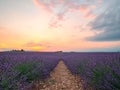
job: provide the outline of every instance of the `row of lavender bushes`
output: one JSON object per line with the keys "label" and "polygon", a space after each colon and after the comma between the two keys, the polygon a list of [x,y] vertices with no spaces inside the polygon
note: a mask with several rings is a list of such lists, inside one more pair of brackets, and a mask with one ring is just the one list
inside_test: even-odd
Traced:
{"label": "row of lavender bushes", "polygon": [[120,53],[73,53],[68,53],[58,52],[54,53],[50,52],[46,53],[40,52],[42,53],[34,52],[2,52],[4,53],[0,53],[0,89],[3,90],[20,90],[27,86],[34,81],[44,79],[48,77],[49,77],[50,72],[54,69],[58,62],[63,59],[65,63],[71,71],[74,74],[78,74],[83,80],[84,88],[89,90],[88,85],[94,89],[95,90],[120,90]]}
{"label": "row of lavender bushes", "polygon": [[87,89],[89,90],[89,87],[92,87],[93,89],[94,90],[120,90],[120,53],[71,53],[67,54],[66,52],[66,56],[64,53],[63,58],[65,63],[73,74],[77,74],[80,75],[80,76],[83,80],[84,88],[85,90]]}
{"label": "row of lavender bushes", "polygon": [[40,80],[42,80],[48,77],[49,77],[50,72],[54,69],[57,64],[59,60],[57,55],[54,53],[45,53],[29,52],[4,52],[0,53],[0,90],[21,90],[25,88],[25,87],[30,85],[33,81]]}

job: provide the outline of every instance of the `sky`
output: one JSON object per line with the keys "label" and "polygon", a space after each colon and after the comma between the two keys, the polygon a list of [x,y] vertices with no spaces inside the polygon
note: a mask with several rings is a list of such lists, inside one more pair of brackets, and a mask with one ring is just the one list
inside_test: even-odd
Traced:
{"label": "sky", "polygon": [[120,0],[0,0],[0,51],[5,51],[15,49],[21,49],[33,51],[63,51],[92,52],[99,52],[103,51],[107,52],[120,51]]}

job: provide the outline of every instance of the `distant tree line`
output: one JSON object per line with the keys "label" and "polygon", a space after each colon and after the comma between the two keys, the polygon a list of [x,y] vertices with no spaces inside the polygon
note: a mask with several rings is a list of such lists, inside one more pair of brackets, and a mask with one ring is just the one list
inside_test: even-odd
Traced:
{"label": "distant tree line", "polygon": [[18,50],[14,49],[16,50],[11,50],[11,52],[25,52],[25,50],[21,49],[22,50]]}

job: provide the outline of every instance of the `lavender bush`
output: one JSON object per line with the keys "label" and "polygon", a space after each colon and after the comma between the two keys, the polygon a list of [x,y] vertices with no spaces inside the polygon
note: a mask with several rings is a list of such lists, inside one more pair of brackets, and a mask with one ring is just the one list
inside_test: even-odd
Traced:
{"label": "lavender bush", "polygon": [[51,53],[44,53],[28,52],[2,52],[4,53],[0,53],[0,88],[2,88],[4,90],[16,90],[24,88],[24,86],[26,86],[34,81],[38,80],[42,80],[48,77],[50,73],[54,68],[57,64],[59,59],[57,59],[59,58],[53,55],[55,54]]}
{"label": "lavender bush", "polygon": [[73,53],[69,54],[69,56],[65,57],[64,56],[64,61],[73,74],[79,74],[82,79],[83,79],[85,84],[84,83],[85,89],[88,88],[88,84],[89,85],[95,90],[120,90],[120,53]]}

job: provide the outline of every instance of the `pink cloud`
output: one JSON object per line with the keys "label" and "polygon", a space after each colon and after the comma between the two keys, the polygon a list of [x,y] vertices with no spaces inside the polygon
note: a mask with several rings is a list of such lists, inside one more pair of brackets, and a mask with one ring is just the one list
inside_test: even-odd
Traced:
{"label": "pink cloud", "polygon": [[89,12],[91,8],[92,9],[96,8],[96,6],[92,5],[85,3],[87,4],[83,4],[76,0],[72,1],[74,0],[68,0],[70,1],[64,0],[33,0],[35,4],[46,11],[51,12],[54,16],[55,14],[55,18],[51,20],[49,26],[53,28],[53,27],[56,28],[60,26],[59,24],[58,26],[58,23],[65,20],[66,13],[72,11],[72,12],[75,11],[79,11],[79,10],[85,13],[88,13],[84,16],[87,17],[93,17],[93,15]]}
{"label": "pink cloud", "polygon": [[57,28],[62,26],[59,22],[61,21],[58,19],[55,20],[51,20],[49,24],[49,27],[52,28]]}
{"label": "pink cloud", "polygon": [[58,21],[52,21],[49,23],[49,27],[52,28],[57,28],[58,26]]}
{"label": "pink cloud", "polygon": [[44,3],[40,0],[33,0],[35,4],[36,5],[41,8],[48,12],[51,12],[51,10],[48,5]]}
{"label": "pink cloud", "polygon": [[101,0],[96,1],[100,4],[104,1],[102,0]]}
{"label": "pink cloud", "polygon": [[90,7],[93,9],[97,8],[96,7],[96,5],[91,5]]}
{"label": "pink cloud", "polygon": [[95,18],[97,16],[91,11],[87,12],[84,16],[86,18]]}
{"label": "pink cloud", "polygon": [[79,10],[85,12],[89,11],[90,7],[89,9],[89,5],[85,4],[82,4],[79,6]]}

